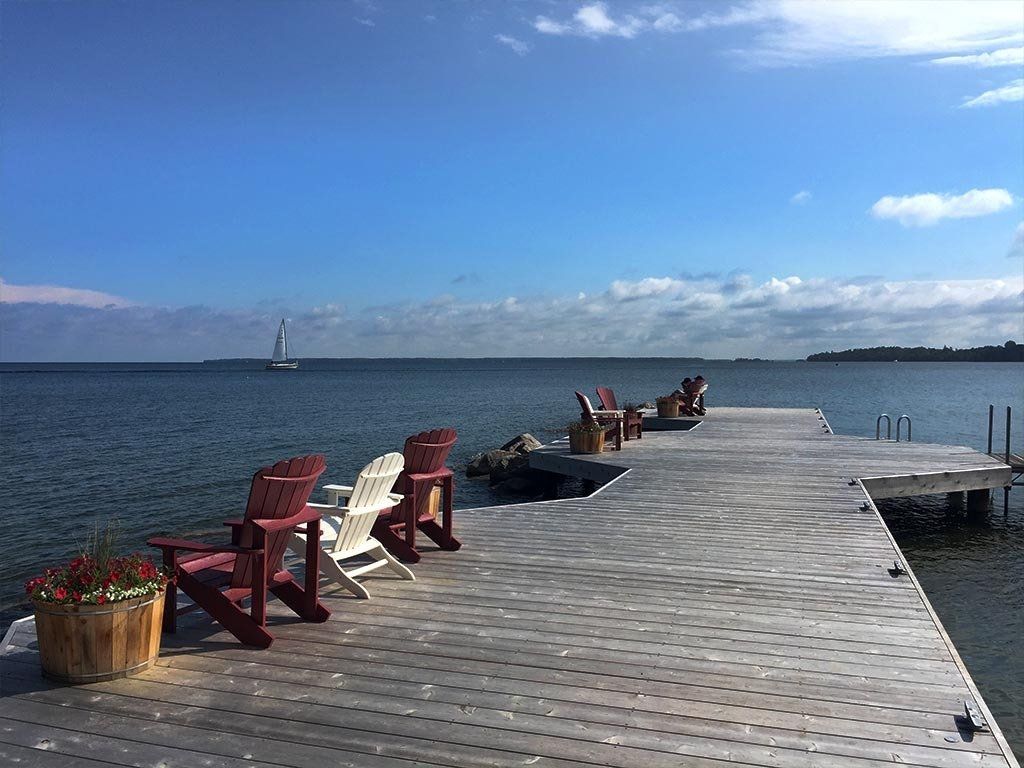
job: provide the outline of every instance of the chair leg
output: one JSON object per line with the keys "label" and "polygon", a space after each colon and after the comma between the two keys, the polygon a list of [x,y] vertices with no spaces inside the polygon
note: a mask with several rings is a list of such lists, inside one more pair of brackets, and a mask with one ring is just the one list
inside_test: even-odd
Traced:
{"label": "chair leg", "polygon": [[366,553],[372,558],[385,560],[389,569],[403,578],[409,580],[415,580],[415,576],[411,570],[401,563],[382,546],[379,545]]}
{"label": "chair leg", "polygon": [[364,586],[349,576],[333,558],[325,556],[321,558],[320,565],[320,571],[324,576],[333,581],[353,594],[357,597],[363,599],[370,599],[370,594]]}
{"label": "chair leg", "polygon": [[220,591],[197,580],[190,574],[178,572],[178,585],[189,597],[242,643],[256,647],[267,648],[272,644],[274,638],[266,629],[255,622],[252,617],[223,595]]}
{"label": "chair leg", "polygon": [[441,549],[449,551],[454,551],[461,548],[461,542],[453,536],[447,535],[442,527],[434,520],[429,518],[419,522],[418,526],[421,532],[437,544]]}
{"label": "chair leg", "polygon": [[165,588],[165,597],[162,621],[162,631],[172,634],[176,632],[177,602],[177,552],[172,549],[164,549],[162,556],[163,565],[168,573],[172,574]]}
{"label": "chair leg", "polygon": [[177,600],[177,588],[174,580],[175,576],[165,586],[165,599],[163,608],[162,625],[162,631],[167,633],[176,634]]}
{"label": "chair leg", "polygon": [[380,517],[374,524],[372,530],[372,536],[393,555],[405,563],[415,563],[420,561],[420,553],[414,548],[408,546],[404,537],[398,535],[391,529],[388,517]]}
{"label": "chair leg", "polygon": [[308,611],[307,591],[302,588],[293,578],[285,582],[273,585],[269,590],[289,607],[292,611],[307,621],[319,623],[327,621],[331,614],[330,610],[317,599],[314,601],[312,611]]}

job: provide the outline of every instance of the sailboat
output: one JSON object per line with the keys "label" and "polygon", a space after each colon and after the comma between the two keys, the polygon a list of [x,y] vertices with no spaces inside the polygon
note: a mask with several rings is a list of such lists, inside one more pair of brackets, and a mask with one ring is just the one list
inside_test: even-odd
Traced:
{"label": "sailboat", "polygon": [[289,360],[285,320],[282,318],[279,328],[271,360],[265,367],[266,370],[292,370],[297,369],[299,364],[297,360]]}

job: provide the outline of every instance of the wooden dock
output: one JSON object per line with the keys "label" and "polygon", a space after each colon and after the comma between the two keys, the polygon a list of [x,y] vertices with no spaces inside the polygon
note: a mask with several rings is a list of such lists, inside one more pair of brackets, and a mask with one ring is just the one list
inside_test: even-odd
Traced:
{"label": "wooden dock", "polygon": [[[864,489],[884,495],[997,487],[1009,476],[1009,466],[965,448],[833,436],[820,412],[790,409],[715,409],[693,430],[648,434],[615,453],[571,458],[561,442],[533,454],[538,465],[609,482],[593,497],[460,511],[455,519],[463,550],[427,553],[415,569],[415,583],[382,577],[367,580],[374,599],[361,602],[339,591],[327,593],[333,615],[327,624],[304,624],[272,602],[273,648],[250,651],[201,617],[166,643],[158,666],[132,679],[75,687],[50,686],[39,678],[31,622],[15,625],[0,661],[0,765],[40,766],[387,767],[439,766],[581,768],[773,766],[798,768],[879,767],[898,763],[940,767],[1019,766],[913,574],[890,575],[894,560],[910,570]],[[974,703],[989,722],[985,732],[957,728],[966,701]]]}

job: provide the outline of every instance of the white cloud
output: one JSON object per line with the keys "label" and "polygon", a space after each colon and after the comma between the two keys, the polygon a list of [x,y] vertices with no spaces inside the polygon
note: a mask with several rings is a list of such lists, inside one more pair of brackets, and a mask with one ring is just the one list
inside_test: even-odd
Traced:
{"label": "white cloud", "polygon": [[1024,220],[1017,225],[1007,256],[1011,258],[1024,258]]}
{"label": "white cloud", "polygon": [[609,294],[612,298],[618,301],[628,301],[661,296],[669,294],[677,294],[688,285],[683,281],[667,277],[659,278],[650,277],[636,282],[624,281],[615,281],[610,285]]}
{"label": "white cloud", "polygon": [[960,195],[928,193],[905,196],[884,196],[873,205],[870,211],[875,218],[884,219],[897,219],[904,227],[917,226],[931,226],[945,218],[972,218],[996,213],[1013,205],[1015,198],[1005,189],[993,188],[991,189],[973,189]]}
{"label": "white cloud", "polygon": [[355,17],[354,20],[359,24],[368,27],[374,27],[377,25],[373,19],[364,17]]}
{"label": "white cloud", "polygon": [[978,68],[989,68],[1007,66],[1024,66],[1024,47],[1014,47],[976,54],[943,57],[931,60],[930,64],[944,66],[964,66]]}
{"label": "white cloud", "polygon": [[1024,79],[1018,79],[1002,87],[986,91],[975,97],[966,100],[960,107],[967,108],[972,108],[997,105],[1003,103],[1016,102],[1024,100]]}
{"label": "white cloud", "polygon": [[738,7],[747,11],[748,19],[762,20],[764,30],[758,35],[756,47],[745,53],[761,64],[797,64],[828,60],[955,53],[971,53],[1021,43],[1024,39],[1019,4],[1000,0],[887,0],[883,2],[863,2],[859,0],[831,0],[827,2],[806,2],[802,0],[756,0]]}
{"label": "white cloud", "polygon": [[[537,16],[533,25],[538,32],[553,35],[573,35],[594,38],[608,37],[633,38],[646,29],[652,28],[654,23],[669,14],[661,14],[652,21],[627,14],[615,20],[609,13],[607,4],[603,2],[593,2],[582,5],[568,21],[557,21],[545,16]],[[670,20],[664,19],[662,24],[671,24]]]}
{"label": "white cloud", "polygon": [[365,356],[664,355],[667,350],[710,357],[798,357],[825,349],[892,343],[966,346],[1019,339],[1024,285],[1023,277],[979,280],[888,281],[877,278],[851,280],[793,276],[756,281],[745,275],[687,278],[652,276],[633,281],[616,281],[602,291],[554,296],[522,296],[471,302],[450,296],[357,309],[328,305],[302,311],[287,306],[237,312],[198,307],[179,308],[63,306],[51,303],[0,304],[1,345],[6,360],[159,359],[185,360],[218,357],[267,356],[280,316],[291,317],[290,333],[305,356]]}
{"label": "white cloud", "polygon": [[738,53],[745,64],[786,65],[845,59],[952,54],[966,54],[935,60],[937,64],[960,64],[976,66],[1003,66],[1019,61],[1019,49],[1012,48],[1024,41],[1019,4],[1000,0],[888,0],[873,3],[860,0],[830,0],[821,3],[804,0],[751,0],[734,4],[723,11],[713,11],[691,17],[681,16],[674,4],[641,5],[620,3],[614,12],[606,2],[591,2],[581,5],[571,18],[560,20],[538,15],[533,23],[536,30],[544,34],[631,38],[647,32],[690,32],[750,24],[757,30],[754,45]]}
{"label": "white cloud", "polygon": [[497,42],[509,48],[519,56],[524,56],[531,50],[531,46],[527,43],[514,37],[503,34],[498,34],[493,37]]}
{"label": "white cloud", "polygon": [[807,190],[802,190],[794,194],[790,199],[790,203],[797,205],[804,205],[810,201],[813,196],[811,192]]}
{"label": "white cloud", "polygon": [[0,303],[9,304],[32,303],[69,305],[83,307],[96,308],[133,306],[133,302],[111,294],[88,289],[80,289],[50,285],[17,285],[9,283],[0,278]]}

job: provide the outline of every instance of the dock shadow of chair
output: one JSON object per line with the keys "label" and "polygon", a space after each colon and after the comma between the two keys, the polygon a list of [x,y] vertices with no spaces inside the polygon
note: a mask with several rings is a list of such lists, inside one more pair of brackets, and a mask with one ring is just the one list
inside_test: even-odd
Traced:
{"label": "dock shadow of chair", "polygon": [[[391,491],[404,468],[403,454],[392,452],[374,459],[360,471],[353,486],[331,485],[324,486],[328,499],[328,504],[309,503],[309,507],[322,511],[319,566],[320,573],[359,598],[370,599],[370,592],[355,578],[380,568],[386,568],[404,579],[415,580],[413,573],[403,565],[370,533],[381,512],[389,512],[403,501],[403,496]],[[291,534],[289,546],[296,553],[304,552],[308,542],[305,528],[298,528]],[[346,569],[341,563],[362,557],[371,561]]]}
{"label": "dock shadow of chair", "polygon": [[[254,475],[244,518],[225,522],[232,530],[231,545],[217,545],[171,538],[151,538],[147,544],[162,550],[164,565],[174,574],[165,599],[163,622],[164,632],[175,633],[177,626],[177,589],[183,591],[192,601],[244,644],[266,649],[274,640],[267,628],[267,592],[273,593],[305,621],[325,622],[331,613],[318,599],[319,522],[322,511],[308,507],[307,502],[317,479],[326,468],[323,455],[315,454],[285,460],[259,470]],[[292,530],[303,524],[312,535],[306,550],[304,585],[300,586],[282,562]],[[247,614],[241,606],[248,598],[251,606]]]}

